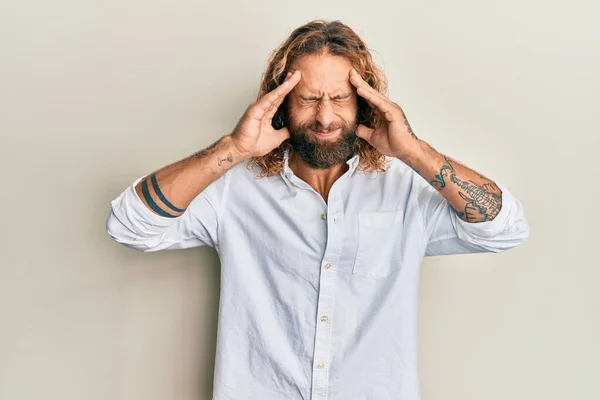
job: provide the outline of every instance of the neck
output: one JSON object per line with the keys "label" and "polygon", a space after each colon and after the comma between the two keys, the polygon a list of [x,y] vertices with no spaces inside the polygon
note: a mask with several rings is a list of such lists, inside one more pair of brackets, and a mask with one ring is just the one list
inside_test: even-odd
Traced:
{"label": "neck", "polygon": [[345,163],[336,164],[326,169],[316,169],[311,167],[300,157],[291,152],[288,163],[289,167],[295,175],[307,183],[318,193],[322,196],[326,203],[327,203],[330,190],[336,180],[344,174],[350,167]]}

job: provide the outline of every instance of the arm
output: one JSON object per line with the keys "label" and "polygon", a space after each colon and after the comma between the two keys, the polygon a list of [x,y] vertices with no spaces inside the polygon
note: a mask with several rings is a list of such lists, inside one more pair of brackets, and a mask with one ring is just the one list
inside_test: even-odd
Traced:
{"label": "arm", "polygon": [[491,180],[445,155],[438,153],[435,149],[425,142],[415,138],[415,143],[412,151],[403,157],[403,161],[417,172],[442,195],[446,198],[458,216],[465,222],[477,223],[494,220],[502,208],[502,190]]}
{"label": "arm", "polygon": [[111,210],[106,223],[109,235],[126,246],[145,251],[181,248],[204,245],[218,246],[218,224],[226,202],[229,185],[229,177],[226,171],[235,165],[252,157],[266,154],[281,144],[290,135],[286,127],[275,131],[272,125],[274,115],[286,96],[300,80],[301,76],[297,73],[289,73],[281,85],[249,106],[231,135],[225,136],[211,146],[185,159],[164,167],[151,174],[136,181],[111,203]]}
{"label": "arm", "polygon": [[405,158],[404,162],[415,170],[413,177],[413,184],[417,207],[422,215],[427,256],[490,252],[503,252],[524,242],[529,235],[529,227],[522,205],[505,186],[494,182],[448,157],[441,155],[423,141],[419,141],[426,149],[425,158],[411,157]]}
{"label": "arm", "polygon": [[207,148],[198,152],[187,158],[164,167],[144,178],[135,187],[136,193],[146,207],[156,214],[168,218],[175,218],[183,214],[193,199],[212,183],[223,175],[228,169],[246,159],[235,146],[231,136],[225,136]]}
{"label": "arm", "polygon": [[427,244],[426,255],[433,255],[504,251],[523,242],[529,236],[529,227],[520,203],[507,189],[461,164],[439,153],[415,135],[401,107],[368,85],[356,70],[351,70],[349,78],[360,96],[379,113],[383,122],[372,128],[362,125],[357,127],[357,135],[379,150],[382,154],[397,158],[416,171],[413,181],[417,199],[415,201],[422,214],[424,223],[424,234]]}
{"label": "arm", "polygon": [[224,136],[208,148],[182,160],[164,167],[144,177],[138,179],[111,203],[111,208],[107,221],[107,233],[118,242],[135,249],[145,251],[151,251],[208,245],[215,247],[217,243],[217,231],[218,221],[227,191],[228,181],[224,173],[233,166],[246,159],[233,144],[231,136]]}

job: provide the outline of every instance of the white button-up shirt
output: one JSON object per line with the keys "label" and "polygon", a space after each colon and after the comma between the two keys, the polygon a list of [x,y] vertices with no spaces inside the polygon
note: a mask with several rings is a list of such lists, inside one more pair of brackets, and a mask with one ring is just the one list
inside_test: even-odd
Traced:
{"label": "white button-up shirt", "polygon": [[420,399],[417,369],[417,298],[420,266],[424,256],[449,254],[504,251],[524,241],[529,229],[520,203],[502,184],[502,209],[493,221],[469,224],[459,219],[445,198],[420,176],[398,159],[391,159],[386,172],[365,173],[357,170],[358,155],[348,161],[349,169],[331,187],[328,202],[290,170],[286,153],[283,171],[277,175],[260,179],[243,163],[233,167],[196,197],[183,215],[177,218],[160,217],[144,206],[134,190],[139,178],[113,201],[107,224],[108,233],[120,243],[144,252],[207,245],[216,248],[221,262],[221,285],[213,400],[416,400]]}

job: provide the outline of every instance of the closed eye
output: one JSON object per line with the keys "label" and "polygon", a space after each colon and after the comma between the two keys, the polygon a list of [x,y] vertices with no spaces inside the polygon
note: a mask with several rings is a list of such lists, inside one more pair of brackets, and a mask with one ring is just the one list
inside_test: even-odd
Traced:
{"label": "closed eye", "polygon": [[319,97],[301,97],[302,100],[306,102],[313,102],[321,100],[321,98]]}
{"label": "closed eye", "polygon": [[352,95],[350,92],[349,94],[345,94],[339,95],[332,97],[332,100],[336,101],[340,100],[341,101],[350,99]]}
{"label": "closed eye", "polygon": [[[350,94],[352,93],[334,96],[330,98],[332,101],[339,102],[345,101],[351,98],[352,94]],[[315,96],[305,97],[302,96],[300,97],[303,102],[315,102],[320,101],[324,98],[320,97],[313,97]]]}
{"label": "closed eye", "polygon": [[351,96],[345,96],[343,97],[336,97],[332,98],[333,101],[337,103],[342,103],[347,101],[350,100]]}

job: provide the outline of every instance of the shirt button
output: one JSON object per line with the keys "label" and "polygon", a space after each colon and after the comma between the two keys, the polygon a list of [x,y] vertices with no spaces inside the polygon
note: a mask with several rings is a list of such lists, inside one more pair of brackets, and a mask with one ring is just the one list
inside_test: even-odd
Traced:
{"label": "shirt button", "polygon": [[327,263],[326,265],[325,263],[325,268],[328,269],[333,265],[329,263]]}
{"label": "shirt button", "polygon": [[323,316],[319,319],[323,322],[327,322],[328,319],[327,316]]}
{"label": "shirt button", "polygon": [[322,220],[326,220],[327,219],[327,215],[323,213],[322,215],[321,213],[321,218]]}
{"label": "shirt button", "polygon": [[320,369],[324,368],[324,363],[322,362],[320,362],[315,366]]}

